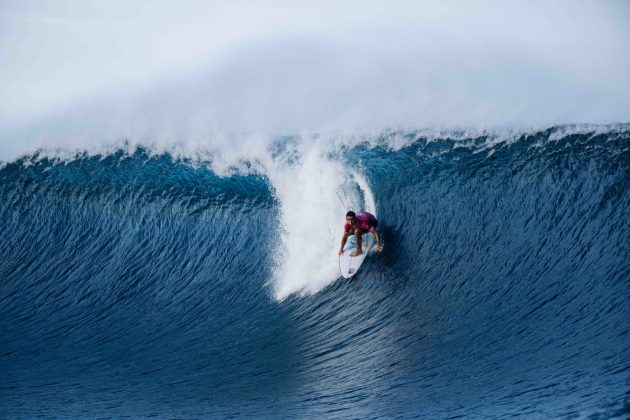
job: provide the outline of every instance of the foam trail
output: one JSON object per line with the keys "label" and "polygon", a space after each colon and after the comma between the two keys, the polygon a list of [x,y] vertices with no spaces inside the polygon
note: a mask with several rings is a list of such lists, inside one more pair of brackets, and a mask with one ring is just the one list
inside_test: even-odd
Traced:
{"label": "foam trail", "polygon": [[341,236],[343,220],[346,210],[337,195],[337,191],[343,191],[351,204],[361,206],[363,201],[355,189],[346,192],[348,184],[359,188],[362,196],[369,197],[367,210],[374,210],[372,194],[365,179],[357,172],[350,172],[338,161],[332,160],[317,143],[304,148],[298,162],[282,167],[271,168],[267,174],[278,198],[280,209],[281,242],[276,249],[276,264],[273,286],[275,297],[281,300],[292,294],[311,294],[319,291],[338,278],[337,251]]}

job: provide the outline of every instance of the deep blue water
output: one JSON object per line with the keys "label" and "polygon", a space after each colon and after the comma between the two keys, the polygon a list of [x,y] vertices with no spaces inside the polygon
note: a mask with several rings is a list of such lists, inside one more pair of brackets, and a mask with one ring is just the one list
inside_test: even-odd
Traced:
{"label": "deep blue water", "polygon": [[355,145],[334,156],[347,166],[362,169],[378,206],[379,227],[387,245],[383,253],[371,255],[353,281],[336,280],[319,293],[276,300],[269,284],[275,268],[272,247],[280,238],[278,198],[264,173],[248,173],[219,177],[205,165],[139,150],[60,161],[30,156],[2,166],[0,176],[0,418],[65,417],[105,417],[214,418],[249,416],[268,418],[504,418],[509,417],[630,418],[630,131],[629,127],[562,135],[557,127],[489,146],[487,138],[429,140],[416,133],[405,133],[409,143],[399,150],[386,147],[387,141]]}

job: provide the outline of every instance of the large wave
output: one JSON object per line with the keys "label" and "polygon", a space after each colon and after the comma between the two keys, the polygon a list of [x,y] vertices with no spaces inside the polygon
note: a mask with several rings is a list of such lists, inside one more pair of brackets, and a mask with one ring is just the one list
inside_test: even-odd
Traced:
{"label": "large wave", "polygon": [[[251,143],[234,139],[211,149],[184,143],[163,147],[137,141],[84,150],[46,149],[4,163],[0,171],[0,250],[1,412],[12,417],[51,413],[73,416],[160,414],[196,417],[234,414],[284,417],[505,416],[518,413],[534,416],[622,416],[627,414],[629,293],[630,130],[629,126],[561,127],[522,133],[392,132],[377,135],[289,136]],[[370,256],[354,281],[340,281],[335,265],[346,202],[376,212],[386,245],[383,253]]]}

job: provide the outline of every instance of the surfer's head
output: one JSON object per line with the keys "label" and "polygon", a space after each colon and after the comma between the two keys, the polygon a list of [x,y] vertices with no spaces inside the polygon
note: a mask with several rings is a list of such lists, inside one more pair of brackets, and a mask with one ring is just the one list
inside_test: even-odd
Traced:
{"label": "surfer's head", "polygon": [[346,222],[351,225],[354,225],[356,220],[356,216],[355,212],[351,211],[348,211],[346,214]]}

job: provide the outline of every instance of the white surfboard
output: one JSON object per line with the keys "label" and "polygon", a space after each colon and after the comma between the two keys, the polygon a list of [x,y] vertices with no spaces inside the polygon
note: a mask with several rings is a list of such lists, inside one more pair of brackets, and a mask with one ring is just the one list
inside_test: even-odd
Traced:
{"label": "white surfboard", "polygon": [[355,257],[350,256],[356,249],[356,241],[355,234],[349,237],[345,246],[343,253],[339,258],[339,267],[341,274],[344,278],[350,278],[355,275],[361,265],[365,259],[369,251],[373,248],[375,241],[374,235],[370,233],[366,233],[362,235],[362,253]]}

